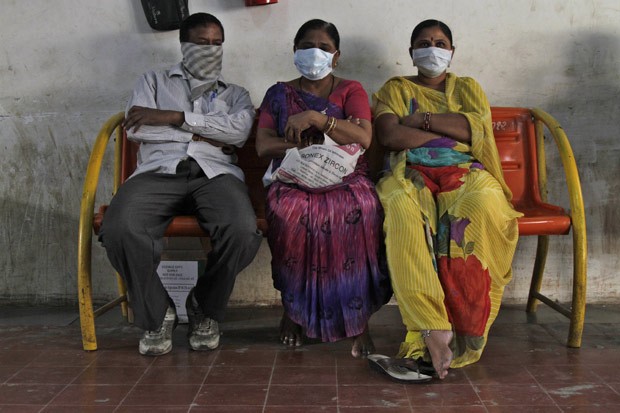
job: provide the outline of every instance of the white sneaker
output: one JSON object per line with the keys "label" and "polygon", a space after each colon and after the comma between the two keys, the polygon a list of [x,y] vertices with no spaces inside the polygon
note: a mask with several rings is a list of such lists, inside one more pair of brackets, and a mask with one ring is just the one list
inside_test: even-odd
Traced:
{"label": "white sneaker", "polygon": [[194,350],[211,350],[216,349],[219,345],[220,335],[218,321],[205,316],[202,309],[194,298],[193,288],[188,295],[186,302],[186,308],[189,322],[188,333],[190,347]]}
{"label": "white sneaker", "polygon": [[154,356],[160,356],[169,353],[172,349],[172,334],[174,329],[178,323],[178,319],[175,308],[170,305],[167,310],[162,324],[158,330],[150,331],[146,331],[139,342],[139,353],[143,355]]}

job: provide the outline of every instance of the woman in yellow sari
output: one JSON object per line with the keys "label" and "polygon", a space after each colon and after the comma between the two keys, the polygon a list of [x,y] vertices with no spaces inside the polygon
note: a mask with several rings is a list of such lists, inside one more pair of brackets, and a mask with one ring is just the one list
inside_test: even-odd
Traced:
{"label": "woman in yellow sari", "polygon": [[490,108],[484,92],[475,80],[445,72],[454,52],[451,30],[438,20],[428,20],[419,24],[412,32],[410,53],[418,72],[417,76],[391,78],[375,95],[375,125],[378,141],[390,151],[390,167],[377,185],[378,193],[385,211],[384,227],[389,268],[394,291],[407,332],[398,356],[431,363],[440,379],[445,378],[450,367],[461,367],[475,362],[481,357],[489,329],[499,310],[504,287],[511,280],[511,264],[518,237],[517,218],[520,214],[510,205],[511,193],[505,183],[493,135]]}

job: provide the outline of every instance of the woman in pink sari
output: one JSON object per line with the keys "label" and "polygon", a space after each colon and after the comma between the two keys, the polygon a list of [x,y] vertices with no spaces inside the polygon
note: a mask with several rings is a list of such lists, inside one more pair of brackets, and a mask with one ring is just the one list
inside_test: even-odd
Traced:
{"label": "woman in pink sari", "polygon": [[[303,335],[329,342],[349,338],[353,339],[352,354],[355,358],[375,351],[368,329],[368,321],[373,312],[390,299],[391,293],[389,278],[383,262],[382,222],[383,212],[372,183],[368,177],[367,161],[361,156],[353,173],[345,177],[342,183],[320,188],[309,188],[299,185],[275,181],[269,187],[267,205],[268,239],[272,254],[272,273],[275,287],[281,292],[284,313],[281,324],[280,340],[289,347],[302,345]],[[306,22],[299,30],[294,40],[295,64],[302,77],[273,85],[267,92],[261,107],[256,146],[259,156],[272,159],[277,167],[288,149],[322,143],[326,134],[338,144],[359,144],[365,148],[370,145],[372,134],[368,96],[359,82],[338,78],[331,73],[339,58],[339,35],[333,24],[316,19]]]}

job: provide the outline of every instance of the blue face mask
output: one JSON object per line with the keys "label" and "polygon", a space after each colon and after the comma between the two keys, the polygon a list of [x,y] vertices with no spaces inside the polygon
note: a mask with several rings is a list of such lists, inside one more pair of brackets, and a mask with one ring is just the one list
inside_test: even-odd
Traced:
{"label": "blue face mask", "polygon": [[310,80],[319,80],[324,78],[333,71],[332,63],[335,53],[329,53],[317,48],[311,48],[307,49],[299,49],[295,51],[294,58],[294,63],[301,75]]}

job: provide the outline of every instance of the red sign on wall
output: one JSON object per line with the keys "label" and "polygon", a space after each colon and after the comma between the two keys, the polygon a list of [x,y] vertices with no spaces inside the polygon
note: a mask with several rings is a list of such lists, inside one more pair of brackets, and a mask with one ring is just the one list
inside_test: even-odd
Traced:
{"label": "red sign on wall", "polygon": [[264,5],[273,4],[278,2],[278,0],[245,0],[246,7],[247,6],[253,6]]}

